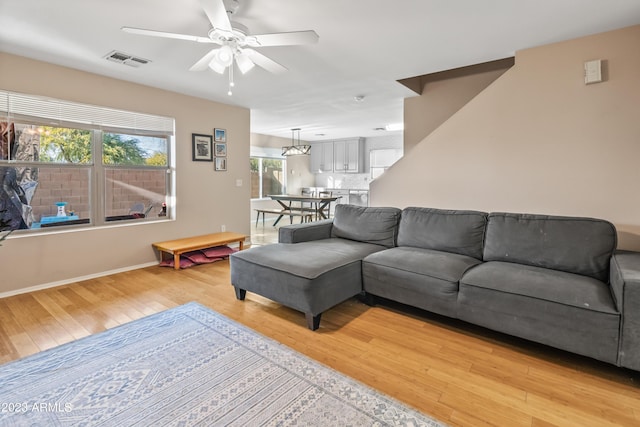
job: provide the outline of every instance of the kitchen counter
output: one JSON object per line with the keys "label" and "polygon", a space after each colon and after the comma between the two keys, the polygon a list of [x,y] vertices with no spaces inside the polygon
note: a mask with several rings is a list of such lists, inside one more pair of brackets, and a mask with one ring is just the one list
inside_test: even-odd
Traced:
{"label": "kitchen counter", "polygon": [[333,196],[341,197],[335,202],[338,204],[351,204],[361,206],[368,206],[368,200],[369,190],[365,188],[336,188],[314,187],[306,187],[303,189],[313,191],[317,194],[320,191],[330,191]]}

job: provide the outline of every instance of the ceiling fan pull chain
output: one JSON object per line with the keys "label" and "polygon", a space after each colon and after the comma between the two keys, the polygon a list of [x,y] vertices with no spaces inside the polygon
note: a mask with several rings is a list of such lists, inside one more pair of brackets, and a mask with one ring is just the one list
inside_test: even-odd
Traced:
{"label": "ceiling fan pull chain", "polygon": [[232,94],[232,87],[234,87],[233,74],[234,66],[233,59],[232,62],[230,66],[229,67],[229,84],[228,95],[231,96]]}

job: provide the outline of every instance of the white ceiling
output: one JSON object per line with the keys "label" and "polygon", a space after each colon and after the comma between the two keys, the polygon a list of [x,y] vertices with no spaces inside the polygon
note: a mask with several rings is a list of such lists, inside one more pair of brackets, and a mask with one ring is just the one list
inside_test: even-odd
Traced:
{"label": "white ceiling", "polygon": [[[302,128],[301,139],[308,141],[355,136],[380,136],[386,133],[373,129],[403,120],[403,98],[416,95],[395,81],[401,79],[512,56],[518,50],[628,26],[640,23],[640,0],[258,0],[241,0],[241,6],[232,19],[248,27],[250,35],[313,29],[319,36],[318,44],[303,46],[265,47],[256,49],[290,69],[277,76],[257,67],[244,76],[237,72],[233,96],[227,96],[228,78],[210,71],[193,72],[187,70],[213,46],[180,40],[155,38],[125,33],[119,29],[126,26],[205,36],[211,25],[197,0],[0,0],[0,50],[52,63],[251,109],[251,132],[291,138],[291,128]],[[107,61],[103,57],[114,49],[153,61],[143,67],[135,68]],[[366,97],[359,103],[353,99],[359,95]]]}

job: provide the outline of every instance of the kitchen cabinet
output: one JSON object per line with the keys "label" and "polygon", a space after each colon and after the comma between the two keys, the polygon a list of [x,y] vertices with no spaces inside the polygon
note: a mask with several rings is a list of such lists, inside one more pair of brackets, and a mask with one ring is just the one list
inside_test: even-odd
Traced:
{"label": "kitchen cabinet", "polygon": [[331,172],[333,171],[334,154],[334,146],[332,141],[328,141],[326,142],[316,142],[312,143],[310,159],[310,168],[312,173]]}
{"label": "kitchen cabinet", "polygon": [[376,149],[369,152],[370,160],[370,174],[372,179],[375,179],[384,173],[386,170],[403,156],[403,149]]}
{"label": "kitchen cabinet", "polygon": [[333,168],[334,172],[349,173],[357,173],[362,172],[363,166],[363,145],[364,138],[355,138],[353,139],[337,140],[333,142],[334,164]]}

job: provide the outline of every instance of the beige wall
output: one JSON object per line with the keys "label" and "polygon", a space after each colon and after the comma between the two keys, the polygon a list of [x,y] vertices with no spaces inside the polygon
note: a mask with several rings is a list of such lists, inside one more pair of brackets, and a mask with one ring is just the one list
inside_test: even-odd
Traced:
{"label": "beige wall", "polygon": [[[508,71],[421,142],[371,186],[371,205],[418,206],[585,216],[604,218],[614,223],[619,231],[619,248],[640,250],[640,198],[637,193],[640,180],[640,78],[640,25],[629,28],[521,51],[516,54],[516,65]],[[583,62],[594,59],[606,60],[606,81],[598,84],[584,85]]]}
{"label": "beige wall", "polygon": [[[231,106],[113,79],[7,54],[0,53],[0,89],[38,95],[91,104],[172,117],[176,119],[175,179],[177,184],[176,220],[119,227],[109,227],[68,232],[64,231],[39,235],[21,235],[14,233],[0,248],[0,261],[3,267],[0,279],[0,297],[32,287],[45,286],[77,278],[154,262],[158,259],[151,246],[152,242],[220,231],[222,223],[228,230],[249,234],[249,141],[250,113],[248,109]],[[214,127],[226,128],[228,144],[228,172],[215,172],[211,162],[192,162],[191,133],[212,134]],[[236,180],[242,180],[242,186],[236,186]]]}
{"label": "beige wall", "polygon": [[[473,74],[455,75],[450,78],[443,78],[432,81],[421,82],[422,90],[421,96],[407,98],[404,103],[404,152],[407,153],[415,146],[454,114],[470,100],[483,90],[505,72],[507,68],[495,70],[481,70]],[[423,80],[429,77],[425,76]]]}

